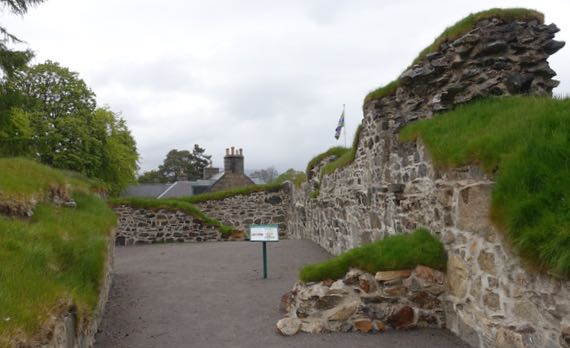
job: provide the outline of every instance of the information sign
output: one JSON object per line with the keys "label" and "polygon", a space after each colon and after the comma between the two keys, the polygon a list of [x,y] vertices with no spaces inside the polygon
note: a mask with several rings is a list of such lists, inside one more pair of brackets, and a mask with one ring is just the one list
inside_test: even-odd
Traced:
{"label": "information sign", "polygon": [[255,242],[275,242],[279,241],[278,225],[250,225],[250,241]]}

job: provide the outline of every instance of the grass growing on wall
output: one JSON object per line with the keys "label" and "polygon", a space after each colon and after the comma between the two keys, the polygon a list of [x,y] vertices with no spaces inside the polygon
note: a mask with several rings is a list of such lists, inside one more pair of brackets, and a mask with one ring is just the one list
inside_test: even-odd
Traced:
{"label": "grass growing on wall", "polygon": [[509,97],[505,98],[493,98],[465,105],[435,118],[407,126],[401,131],[401,140],[408,141],[420,137],[429,150],[436,164],[445,167],[454,167],[470,164],[479,164],[489,173],[498,173],[492,197],[492,219],[505,230],[511,242],[524,258],[538,266],[565,277],[570,276],[570,99],[553,99],[545,97]]}
{"label": "grass growing on wall", "polygon": [[[517,20],[524,21],[537,20],[540,24],[544,23],[544,15],[538,11],[521,8],[508,8],[506,9],[495,8],[469,15],[451,26],[446,28],[443,33],[434,40],[433,43],[421,51],[419,55],[415,58],[410,66],[418,63],[425,59],[427,55],[438,51],[440,46],[446,42],[452,42],[475,28],[476,24],[481,21],[496,18],[501,19],[508,22]],[[380,99],[389,95],[393,94],[401,82],[397,79],[388,84],[378,88],[367,95],[364,100],[364,105],[373,100]]]}
{"label": "grass growing on wall", "polygon": [[[107,257],[107,239],[116,222],[115,216],[104,201],[85,192],[76,192],[72,195],[78,205],[75,209],[59,207],[51,203],[41,203],[35,208],[33,217],[29,220],[21,220],[0,215],[0,346],[11,346],[14,338],[29,338],[39,333],[42,325],[54,315],[72,305],[76,306],[79,320],[83,320],[89,316],[96,306],[100,289],[103,282],[105,261]],[[0,167],[22,175],[18,178],[1,171],[0,192],[7,191],[15,195],[20,191],[25,195],[41,196],[41,192],[48,186],[80,180],[76,178],[69,178],[63,173],[35,163],[18,159],[1,159]],[[90,185],[86,181],[79,190]],[[73,191],[77,188],[73,184],[69,190]]]}
{"label": "grass growing on wall", "polygon": [[446,265],[446,255],[443,245],[425,229],[418,229],[412,233],[387,237],[379,241],[361,246],[353,249],[329,260],[320,263],[308,265],[302,268],[299,275],[301,282],[315,282],[327,279],[340,279],[348,272],[351,267],[360,269],[370,273],[381,271],[411,269],[418,265],[425,265],[435,269],[444,270]]}
{"label": "grass growing on wall", "polygon": [[191,196],[178,198],[174,199],[175,200],[190,203],[199,203],[207,201],[216,200],[222,200],[230,197],[242,195],[246,195],[257,192],[276,192],[282,189],[283,186],[282,183],[270,183],[272,184],[256,185],[251,185],[234,189],[223,191],[213,192],[209,192]]}
{"label": "grass growing on wall", "polygon": [[364,127],[360,124],[356,130],[353,140],[352,147],[347,150],[344,154],[335,160],[327,164],[322,168],[320,173],[321,177],[333,173],[333,172],[350,164],[355,160],[361,135],[363,128]]}
{"label": "grass growing on wall", "polygon": [[72,185],[75,190],[88,191],[91,183],[77,174],[69,173],[46,166],[29,159],[23,158],[0,158],[0,198],[4,200],[12,199],[17,200],[28,200],[34,198],[38,200],[48,196],[50,188],[57,188]]}
{"label": "grass growing on wall", "polygon": [[217,228],[223,234],[231,233],[234,229],[230,226],[224,225],[219,221],[208,216],[195,206],[192,204],[185,201],[174,199],[159,199],[132,197],[128,197],[124,198],[114,198],[107,201],[112,206],[127,205],[136,208],[155,210],[162,209],[174,211],[176,210],[180,210],[200,220],[206,224]]}
{"label": "grass growing on wall", "polygon": [[328,150],[324,152],[317,155],[311,159],[307,165],[306,172],[307,175],[322,161],[326,158],[333,156],[339,158],[350,151],[350,148],[343,147],[339,146],[334,147],[328,149]]}

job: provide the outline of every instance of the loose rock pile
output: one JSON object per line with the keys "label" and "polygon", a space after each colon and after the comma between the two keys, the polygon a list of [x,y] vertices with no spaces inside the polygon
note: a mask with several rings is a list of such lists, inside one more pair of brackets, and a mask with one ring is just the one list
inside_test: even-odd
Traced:
{"label": "loose rock pile", "polygon": [[299,331],[309,333],[358,331],[363,333],[380,332],[388,329],[439,328],[445,327],[445,316],[442,304],[442,297],[445,291],[445,276],[442,272],[423,266],[418,266],[413,270],[378,272],[375,276],[357,269],[351,269],[342,280],[325,280],[318,283],[297,283],[292,290],[283,295],[281,302],[281,310],[286,313],[286,317],[277,322],[277,331],[288,336],[295,334]]}

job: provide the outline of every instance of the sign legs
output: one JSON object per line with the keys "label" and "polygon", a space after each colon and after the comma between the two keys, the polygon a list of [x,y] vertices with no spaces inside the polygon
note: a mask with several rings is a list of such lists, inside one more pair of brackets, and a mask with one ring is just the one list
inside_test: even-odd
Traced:
{"label": "sign legs", "polygon": [[267,243],[264,241],[263,243],[262,241],[263,259],[263,278],[266,279],[267,279]]}

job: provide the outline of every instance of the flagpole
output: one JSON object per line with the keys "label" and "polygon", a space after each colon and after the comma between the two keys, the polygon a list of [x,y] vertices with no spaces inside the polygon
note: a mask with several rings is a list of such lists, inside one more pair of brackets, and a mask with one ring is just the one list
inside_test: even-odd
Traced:
{"label": "flagpole", "polygon": [[346,132],[346,119],[345,108],[345,104],[343,104],[343,108],[344,122],[343,132],[344,132],[345,147],[347,147]]}

